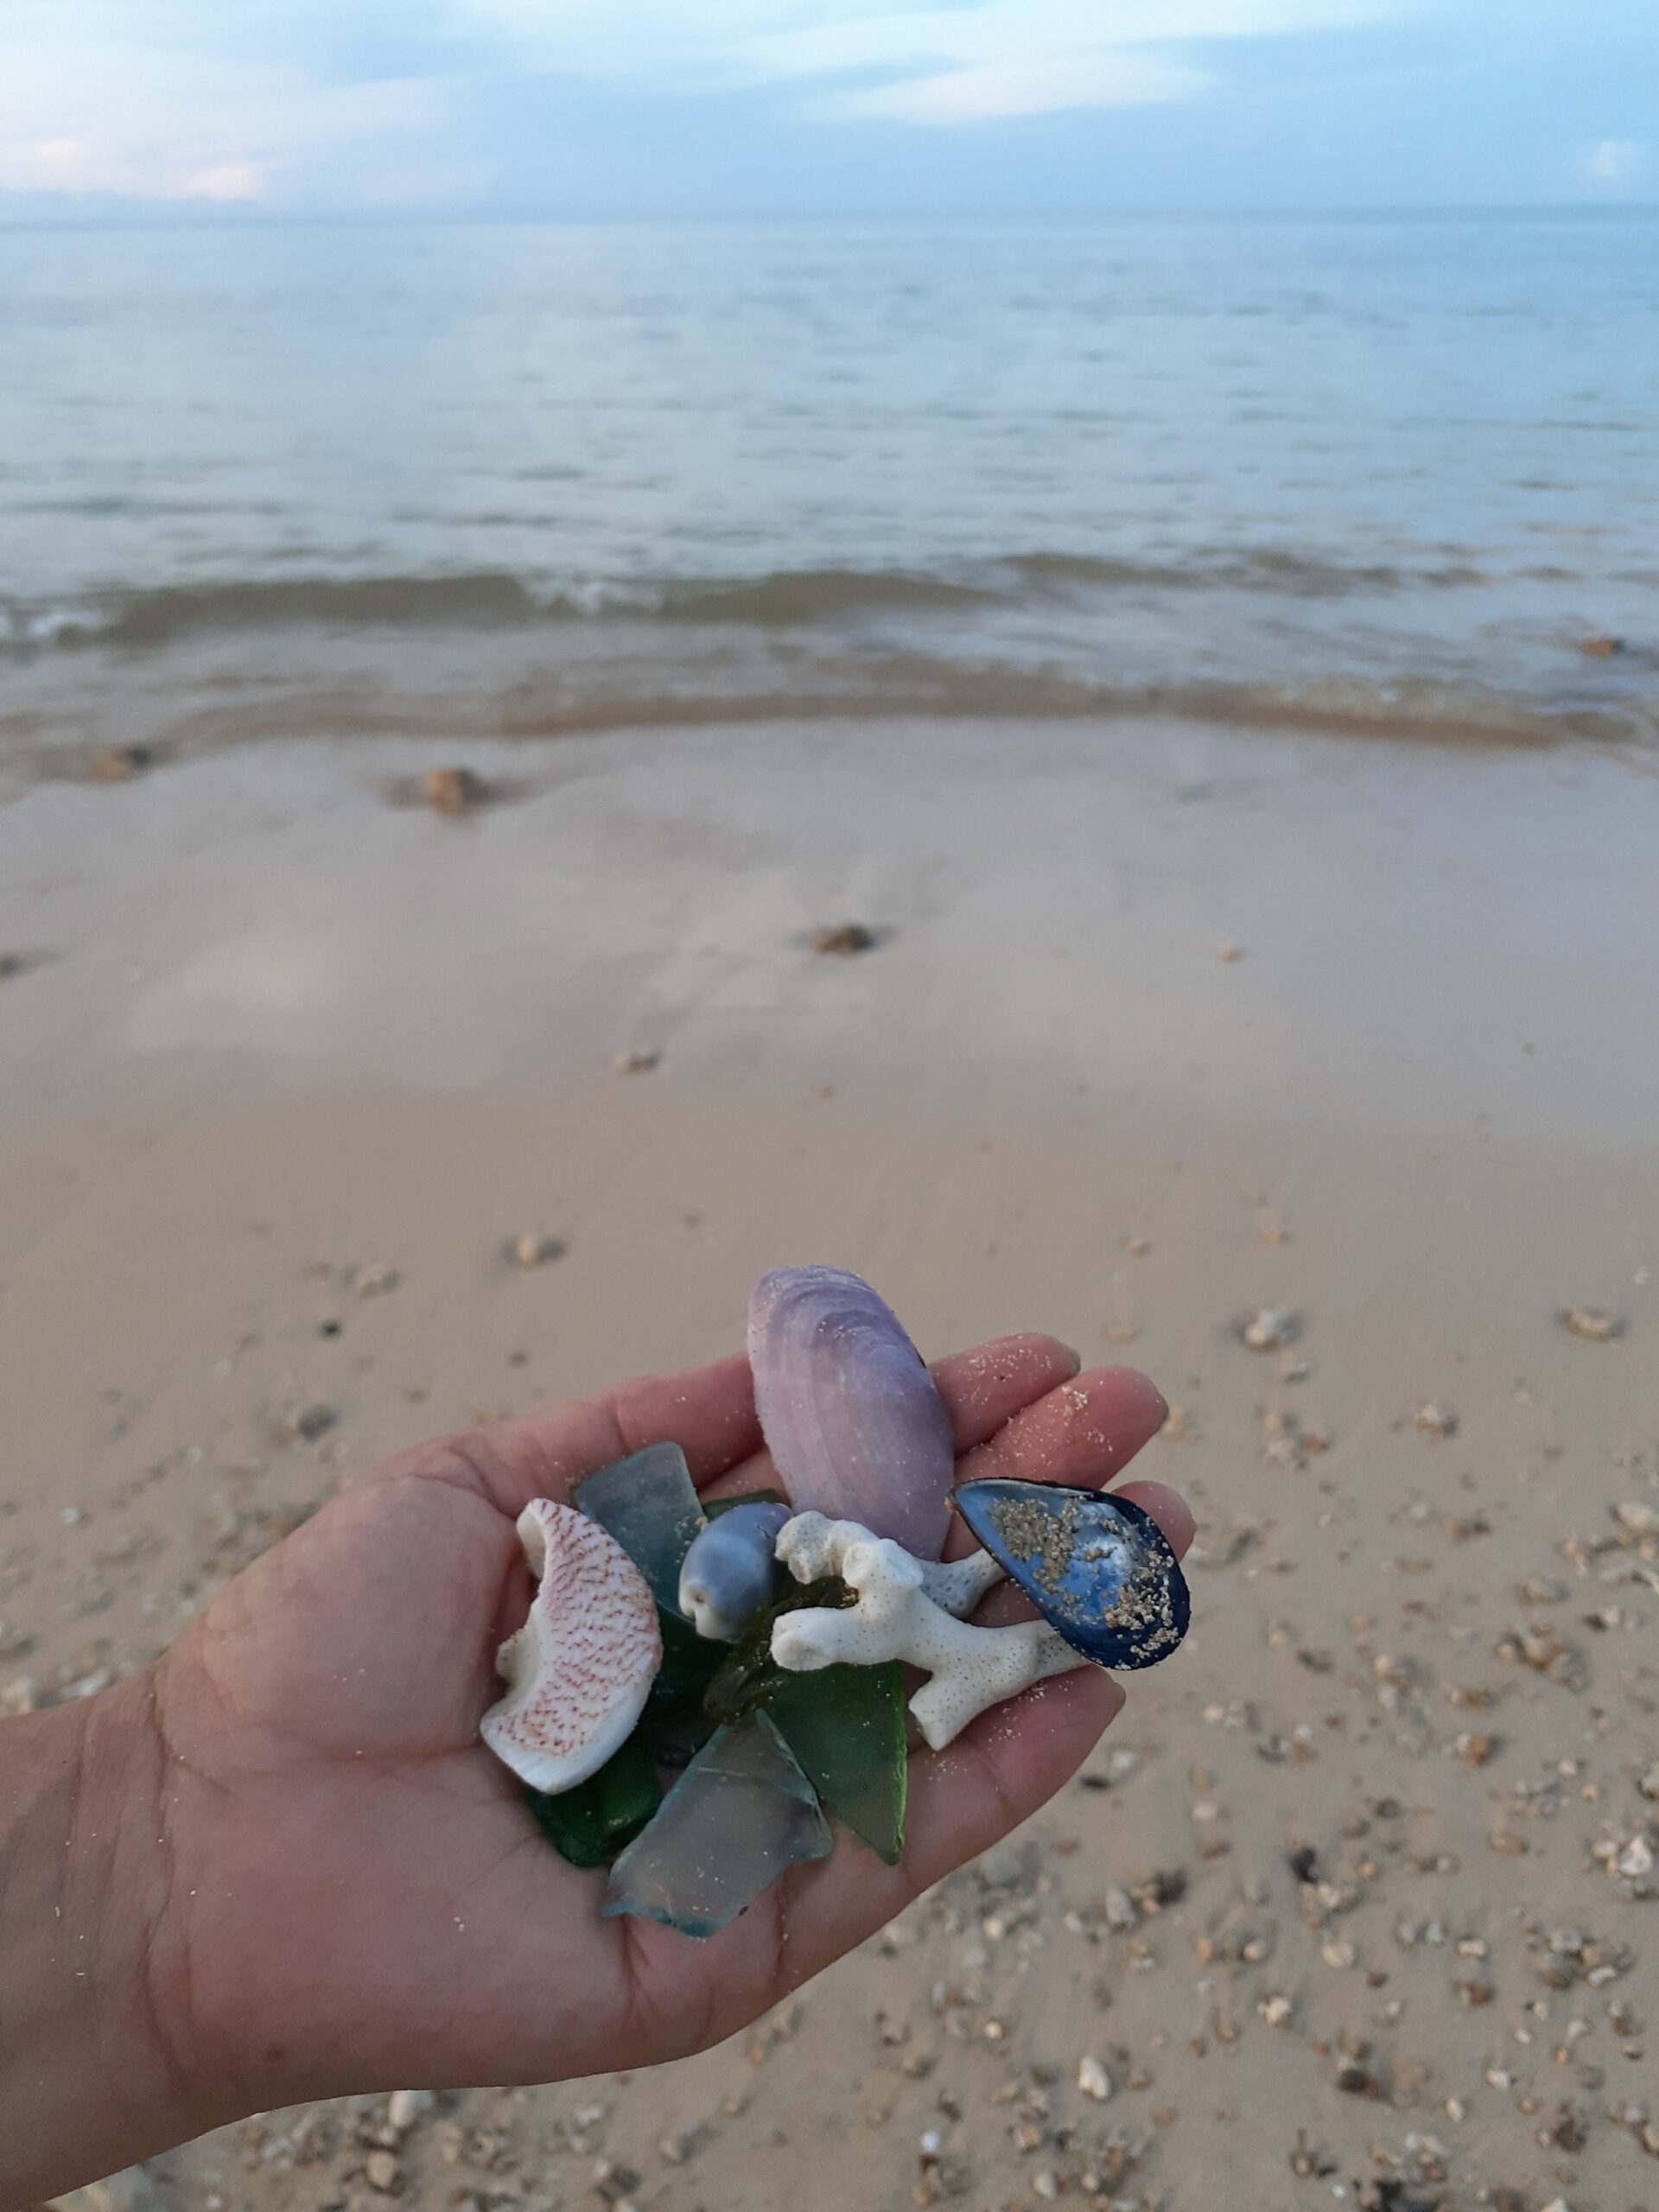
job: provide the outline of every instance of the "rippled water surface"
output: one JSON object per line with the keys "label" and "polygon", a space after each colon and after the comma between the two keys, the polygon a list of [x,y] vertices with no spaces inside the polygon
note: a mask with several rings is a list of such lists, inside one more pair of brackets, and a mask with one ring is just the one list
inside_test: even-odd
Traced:
{"label": "rippled water surface", "polygon": [[1074,709],[1166,700],[1258,718],[1272,711],[1652,733],[1659,676],[1659,216],[1592,213],[1484,217],[601,226],[377,226],[0,233],[0,627],[12,669],[210,641],[279,658],[296,627],[367,650],[393,633],[491,639],[575,719],[685,698],[741,712],[795,702]]}

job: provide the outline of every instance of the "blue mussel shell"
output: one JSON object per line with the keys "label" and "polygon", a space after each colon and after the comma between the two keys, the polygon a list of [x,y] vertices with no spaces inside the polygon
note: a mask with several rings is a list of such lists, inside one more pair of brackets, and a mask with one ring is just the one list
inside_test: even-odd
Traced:
{"label": "blue mussel shell", "polygon": [[1130,1500],[1084,1488],[1003,1478],[962,1484],[954,1493],[954,1503],[972,1532],[1065,1640],[1085,1657],[1104,1667],[1128,1671],[1155,1664],[1173,1652],[1185,1634],[1190,1617],[1189,1591],[1173,1550],[1150,1514]]}

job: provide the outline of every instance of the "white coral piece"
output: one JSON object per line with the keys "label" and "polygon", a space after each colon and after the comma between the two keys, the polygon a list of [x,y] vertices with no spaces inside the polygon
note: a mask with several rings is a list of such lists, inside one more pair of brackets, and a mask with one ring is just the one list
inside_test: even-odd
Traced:
{"label": "white coral piece", "polygon": [[639,1570],[613,1536],[588,1516],[554,1501],[537,1500],[526,1507],[516,1525],[525,1558],[539,1583],[524,1627],[499,1647],[496,1666],[507,1684],[507,1694],[484,1716],[479,1732],[488,1747],[531,1787],[550,1794],[570,1789],[598,1770],[631,1734],[663,1662],[656,1604]]}
{"label": "white coral piece", "polygon": [[1088,1662],[1041,1619],[998,1627],[975,1627],[957,1617],[970,1611],[1003,1572],[986,1552],[951,1564],[918,1561],[894,1541],[874,1536],[860,1524],[809,1513],[795,1516],[779,1535],[776,1554],[800,1584],[838,1575],[856,1595],[851,1608],[808,1608],[782,1615],[772,1626],[772,1655],[790,1671],[814,1671],[836,1663],[874,1664],[896,1659],[926,1670],[931,1678],[911,1700],[910,1708],[931,1748],[943,1750],[976,1716],[1040,1680]]}

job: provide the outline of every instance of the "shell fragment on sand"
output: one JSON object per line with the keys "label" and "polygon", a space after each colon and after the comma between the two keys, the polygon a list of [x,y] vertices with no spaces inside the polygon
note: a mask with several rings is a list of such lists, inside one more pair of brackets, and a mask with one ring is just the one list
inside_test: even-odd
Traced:
{"label": "shell fragment on sand", "polygon": [[1095,1663],[1119,1670],[1154,1665],[1174,1650],[1186,1632],[1190,1611],[1189,1592],[1174,1554],[1152,1516],[1133,1501],[1084,1488],[996,1478],[963,1484],[954,1500],[966,1524],[1071,1647]]}
{"label": "shell fragment on sand", "polygon": [[524,1626],[502,1645],[496,1662],[508,1694],[483,1717],[480,1738],[523,1781],[546,1795],[568,1791],[598,1771],[627,1739],[639,1717],[663,1658],[656,1604],[645,1579],[619,1542],[596,1521],[567,1505],[539,1499],[527,1506],[516,1525],[537,1586]]}
{"label": "shell fragment on sand", "polygon": [[919,1559],[938,1560],[947,1532],[955,1455],[950,1417],[919,1355],[889,1307],[857,1276],[837,1268],[811,1267],[772,1270],[759,1280],[751,1298],[748,1344],[761,1429],[793,1510],[855,1520],[873,1534],[894,1540]]}

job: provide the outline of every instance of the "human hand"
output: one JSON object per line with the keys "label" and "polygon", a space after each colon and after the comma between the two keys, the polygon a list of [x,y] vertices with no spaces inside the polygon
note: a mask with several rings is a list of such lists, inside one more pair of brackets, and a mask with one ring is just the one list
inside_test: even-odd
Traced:
{"label": "human hand", "polygon": [[[794,1868],[726,1931],[702,1943],[639,1919],[599,1916],[603,1873],[577,1872],[549,1849],[525,1808],[518,1783],[478,1741],[479,1718],[498,1694],[496,1646],[521,1620],[531,1592],[513,1524],[531,1497],[565,1497],[582,1475],[648,1442],[672,1437],[709,1495],[766,1483],[747,1361],[741,1357],[410,1450],[365,1476],[226,1586],[154,1671],[151,1704],[166,1868],[149,1946],[150,2005],[171,2079],[193,2086],[192,2126],[308,2097],[399,2086],[538,2082],[664,2060],[709,2044],[745,2024],[1033,1811],[1069,1777],[1123,1702],[1118,1683],[1090,1668],[1054,1679],[1021,1700],[1017,1724],[988,1713],[946,1751],[914,1756],[905,1858],[891,1870],[849,1838],[823,1863]],[[1149,1382],[1125,1370],[1076,1376],[1076,1357],[1048,1338],[1011,1338],[940,1363],[934,1373],[955,1420],[959,1478],[995,1472],[1105,1486],[1158,1428],[1166,1408]],[[1192,1522],[1175,1492],[1146,1483],[1127,1487],[1184,1551]]]}

